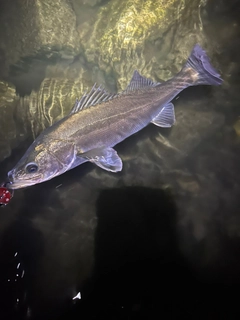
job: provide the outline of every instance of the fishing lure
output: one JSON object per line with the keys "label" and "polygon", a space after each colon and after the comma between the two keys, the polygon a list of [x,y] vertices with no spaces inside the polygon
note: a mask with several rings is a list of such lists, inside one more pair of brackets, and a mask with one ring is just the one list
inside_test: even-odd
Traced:
{"label": "fishing lure", "polygon": [[9,203],[13,196],[13,192],[11,189],[11,191],[7,188],[5,183],[2,183],[0,186],[0,206],[5,206]]}

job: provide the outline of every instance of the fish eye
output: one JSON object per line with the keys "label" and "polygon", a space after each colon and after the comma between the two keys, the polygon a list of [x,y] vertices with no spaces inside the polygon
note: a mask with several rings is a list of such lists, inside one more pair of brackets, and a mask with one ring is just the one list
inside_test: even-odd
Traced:
{"label": "fish eye", "polygon": [[28,163],[25,168],[25,170],[29,173],[33,173],[37,172],[38,168],[38,167],[36,163]]}

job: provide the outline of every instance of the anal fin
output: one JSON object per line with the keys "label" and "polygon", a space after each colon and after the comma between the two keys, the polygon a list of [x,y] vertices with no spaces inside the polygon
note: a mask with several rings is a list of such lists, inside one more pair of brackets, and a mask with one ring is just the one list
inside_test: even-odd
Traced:
{"label": "anal fin", "polygon": [[166,127],[164,128],[171,127],[175,122],[175,115],[174,106],[171,102],[167,104],[163,106],[163,107],[159,113],[151,122],[156,125],[160,127]]}

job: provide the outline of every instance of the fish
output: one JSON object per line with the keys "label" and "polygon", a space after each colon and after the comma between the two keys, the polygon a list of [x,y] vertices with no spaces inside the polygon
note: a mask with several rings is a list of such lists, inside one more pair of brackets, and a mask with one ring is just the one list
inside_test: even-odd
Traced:
{"label": "fish", "polygon": [[23,188],[47,181],[66,172],[86,162],[90,162],[105,170],[115,173],[121,171],[123,166],[121,158],[113,147],[139,131],[151,123],[160,127],[169,128],[175,124],[175,113],[172,101],[180,92],[190,86],[205,85],[221,85],[222,81],[220,74],[212,66],[206,53],[200,45],[196,44],[181,71],[174,77],[162,83],[153,81],[141,75],[135,70],[128,86],[121,93],[110,93],[101,86],[94,85],[90,91],[77,100],[69,114],[43,131],[30,146],[17,164],[8,174],[9,183],[8,188],[15,189]]}

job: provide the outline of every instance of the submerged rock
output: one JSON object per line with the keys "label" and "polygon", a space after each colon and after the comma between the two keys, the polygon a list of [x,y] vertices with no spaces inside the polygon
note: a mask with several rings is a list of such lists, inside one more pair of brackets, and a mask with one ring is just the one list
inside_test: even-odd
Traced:
{"label": "submerged rock", "polygon": [[[117,78],[119,89],[124,89],[132,75],[135,69],[149,77],[166,79],[172,75],[176,70],[189,53],[194,43],[203,41],[199,12],[202,2],[201,0],[190,1],[188,0],[183,1],[173,0],[169,1],[163,0],[149,0],[145,1],[137,0],[132,1],[128,0],[124,0],[120,2],[112,0],[105,5],[101,7],[96,16],[94,21],[90,20],[78,25],[78,29],[87,60],[91,63],[95,63],[108,74],[113,71]],[[182,34],[181,39],[181,45],[184,37],[184,50],[178,46],[180,34]],[[166,70],[165,59],[170,60],[168,65],[170,69]],[[191,37],[189,37],[189,29],[191,26]],[[171,50],[171,57],[167,55]]]}
{"label": "submerged rock", "polygon": [[240,137],[240,119],[239,119],[234,123],[233,127],[238,137],[239,135]]}
{"label": "submerged rock", "polygon": [[0,81],[0,111],[1,115],[0,120],[0,161],[1,161],[8,157],[11,153],[12,147],[16,146],[16,137],[18,134],[14,117],[14,111],[17,101],[18,103],[19,98],[16,94],[16,91],[14,86],[4,81]]}
{"label": "submerged rock", "polygon": [[1,42],[0,49],[0,60],[5,70],[1,74],[6,74],[10,66],[12,67],[11,71],[23,73],[30,67],[33,60],[52,61],[60,58],[67,59],[71,59],[80,52],[80,45],[78,40],[78,34],[76,30],[76,17],[72,8],[71,3],[67,0],[50,0],[22,1],[14,0],[10,2],[1,2],[0,9],[1,26],[0,33]]}
{"label": "submerged rock", "polygon": [[19,116],[18,119],[23,123],[23,127],[32,129],[28,134],[34,138],[42,131],[47,127],[51,126],[55,122],[59,120],[68,114],[73,106],[81,90],[82,84],[78,80],[70,79],[53,79],[46,78],[42,83],[38,91],[33,91],[30,96],[26,96],[20,99],[18,105],[17,111]]}

